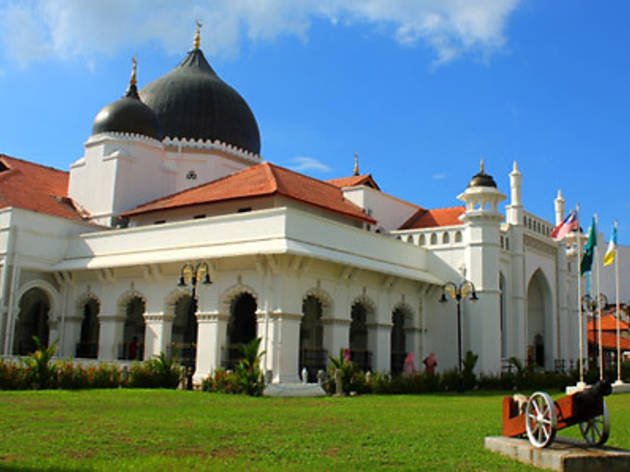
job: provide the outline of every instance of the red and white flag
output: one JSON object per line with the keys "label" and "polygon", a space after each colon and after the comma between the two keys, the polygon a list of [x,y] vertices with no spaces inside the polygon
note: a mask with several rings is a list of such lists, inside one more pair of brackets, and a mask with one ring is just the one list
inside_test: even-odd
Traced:
{"label": "red and white flag", "polygon": [[578,216],[576,210],[572,210],[559,225],[554,228],[550,234],[551,238],[557,241],[562,240],[569,232],[578,230],[579,226]]}

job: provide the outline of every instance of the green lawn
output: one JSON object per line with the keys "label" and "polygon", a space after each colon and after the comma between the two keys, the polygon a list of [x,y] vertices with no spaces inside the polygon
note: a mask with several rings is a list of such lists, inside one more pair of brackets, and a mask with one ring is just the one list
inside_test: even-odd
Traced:
{"label": "green lawn", "polygon": [[[248,470],[366,470],[379,469],[404,470],[534,470],[484,450],[482,441],[486,435],[499,435],[501,426],[501,395],[480,393],[460,395],[382,396],[370,395],[351,398],[288,399],[253,398],[196,392],[157,390],[87,390],[72,391],[0,392],[0,469],[129,470],[231,469]],[[612,419],[612,431],[609,445],[630,449],[630,394],[612,396],[607,399]]]}

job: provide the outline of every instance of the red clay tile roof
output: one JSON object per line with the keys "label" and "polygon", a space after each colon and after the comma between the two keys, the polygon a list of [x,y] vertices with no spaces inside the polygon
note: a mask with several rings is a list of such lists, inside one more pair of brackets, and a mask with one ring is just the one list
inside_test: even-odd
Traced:
{"label": "red clay tile roof", "polygon": [[366,174],[362,175],[330,179],[326,181],[340,188],[364,185],[375,189],[380,191],[380,188],[371,175],[372,174]]}
{"label": "red clay tile roof", "polygon": [[361,208],[344,198],[340,188],[336,186],[289,170],[269,163],[261,163],[225,177],[142,205],[122,215],[128,217],[158,211],[245,198],[279,195],[318,207],[358,219],[372,223],[377,222],[364,213]]}
{"label": "red clay tile roof", "polygon": [[[607,332],[602,331],[602,345],[605,350],[616,350],[617,346],[617,339],[615,333]],[[592,345],[598,345],[598,335],[597,331],[588,331],[588,343]],[[620,336],[620,346],[621,350],[626,351],[630,350],[630,339]]]}
{"label": "red clay tile roof", "polygon": [[[612,313],[602,314],[602,331],[612,331],[616,332],[616,316]],[[598,331],[598,323],[596,319],[589,317],[588,324],[588,331]],[[620,330],[628,330],[630,327],[629,323],[620,318]]]}
{"label": "red clay tile roof", "polygon": [[465,207],[454,207],[438,209],[433,209],[429,210],[421,208],[404,223],[399,229],[403,230],[410,229],[416,229],[457,225],[462,224],[459,218],[465,211]]}
{"label": "red clay tile roof", "polygon": [[0,208],[14,207],[64,218],[76,220],[83,220],[82,216],[72,200],[67,195],[69,173],[23,160],[0,154]]}

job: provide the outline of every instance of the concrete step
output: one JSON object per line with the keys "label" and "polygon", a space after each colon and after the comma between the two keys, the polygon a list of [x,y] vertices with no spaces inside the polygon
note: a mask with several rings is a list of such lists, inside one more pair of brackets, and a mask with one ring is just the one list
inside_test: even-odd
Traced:
{"label": "concrete step", "polygon": [[583,444],[573,440],[562,438],[558,438],[547,448],[540,449],[533,447],[527,439],[511,438],[500,436],[486,437],[484,444],[485,448],[512,458],[520,462],[540,468],[566,472],[630,472],[630,451],[616,449],[604,447],[600,448],[587,447]]}

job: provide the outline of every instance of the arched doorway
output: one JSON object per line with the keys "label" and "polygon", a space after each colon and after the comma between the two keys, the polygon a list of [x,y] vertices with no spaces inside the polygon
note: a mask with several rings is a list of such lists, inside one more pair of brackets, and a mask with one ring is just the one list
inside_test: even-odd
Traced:
{"label": "arched doorway", "polygon": [[402,372],[407,349],[406,350],[405,319],[405,312],[399,308],[396,308],[392,314],[392,320],[393,324],[391,332],[391,354],[390,361],[391,365],[390,370],[393,375],[398,374]]}
{"label": "arched doorway", "polygon": [[312,295],[308,295],[303,301],[302,310],[303,315],[300,326],[300,338],[299,367],[307,369],[309,382],[313,382],[317,380],[317,370],[326,370],[327,358],[327,352],[323,347],[323,329],[322,318],[323,310],[321,301],[316,297]]}
{"label": "arched doorway", "polygon": [[191,368],[194,370],[196,358],[197,326],[196,312],[197,308],[195,301],[190,295],[182,295],[176,302],[174,308],[175,315],[173,320],[171,342],[172,340],[172,349],[171,353],[174,359],[178,360],[182,366]]}
{"label": "arched doorway", "polygon": [[371,370],[372,359],[371,353],[368,349],[368,337],[367,322],[368,310],[364,303],[360,302],[355,302],[352,307],[351,312],[350,337],[350,348],[352,361],[364,371]]}
{"label": "arched doorway", "polygon": [[227,331],[227,354],[225,362],[226,367],[230,369],[234,368],[236,364],[241,357],[240,350],[240,345],[249,343],[256,338],[257,330],[256,312],[257,308],[257,304],[255,299],[250,293],[241,293],[234,298],[230,305],[230,313]]}
{"label": "arched doorway", "polygon": [[534,366],[551,368],[552,362],[552,334],[551,291],[544,275],[539,269],[532,277],[528,285],[527,294],[527,364]]}
{"label": "arched doorway", "polygon": [[39,288],[30,288],[21,298],[19,304],[19,312],[15,324],[13,350],[13,355],[26,355],[34,352],[36,347],[33,338],[34,336],[38,337],[42,345],[47,347],[49,343],[49,321],[50,301],[46,292]]}
{"label": "arched doorway", "polygon": [[100,309],[98,301],[91,297],[83,306],[80,336],[76,348],[76,357],[81,358],[97,358],[98,354],[99,327],[98,316]]}
{"label": "arched doorway", "polygon": [[145,310],[145,301],[140,297],[136,296],[127,302],[126,309],[126,316],[123,334],[123,342],[120,351],[120,358],[130,360],[143,360],[144,352],[145,324],[144,316]]}

